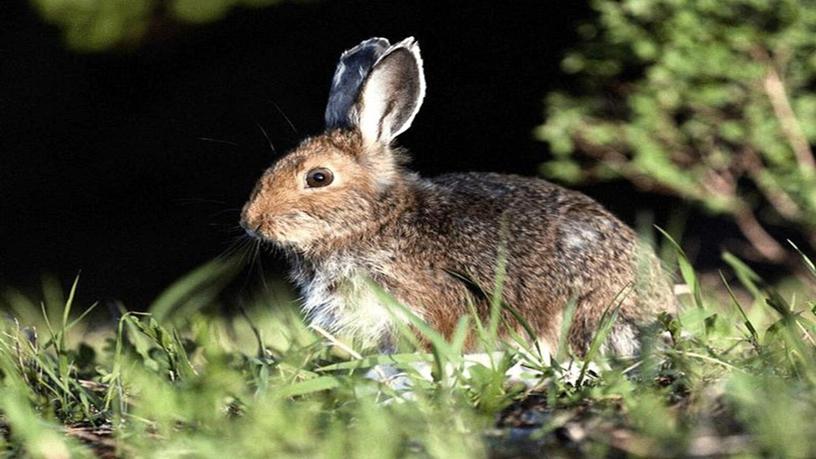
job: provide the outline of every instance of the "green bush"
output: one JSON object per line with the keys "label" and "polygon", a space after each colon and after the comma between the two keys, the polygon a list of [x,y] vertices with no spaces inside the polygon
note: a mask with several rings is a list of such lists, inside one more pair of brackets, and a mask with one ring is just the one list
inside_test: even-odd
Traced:
{"label": "green bush", "polygon": [[221,19],[232,7],[261,7],[276,3],[280,0],[172,0],[168,1],[150,0],[31,0],[42,16],[48,21],[59,26],[63,30],[64,38],[68,46],[79,51],[99,51],[113,47],[137,43],[142,39],[151,26],[161,27],[160,18],[189,23],[205,23]]}
{"label": "green bush", "polygon": [[793,0],[593,0],[597,20],[580,26],[581,45],[564,57],[562,65],[574,90],[549,93],[546,102],[546,121],[537,131],[537,136],[550,144],[554,158],[542,166],[545,174],[570,183],[625,178],[644,190],[678,196],[714,213],[732,217],[750,243],[750,249],[770,261],[790,260],[792,255],[764,229],[774,225],[794,227],[816,247],[816,169],[811,145],[816,137],[816,3]]}

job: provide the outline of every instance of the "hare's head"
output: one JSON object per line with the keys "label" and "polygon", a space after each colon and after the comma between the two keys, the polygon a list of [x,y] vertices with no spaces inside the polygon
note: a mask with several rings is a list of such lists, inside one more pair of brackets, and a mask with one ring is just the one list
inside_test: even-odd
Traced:
{"label": "hare's head", "polygon": [[425,91],[425,85],[419,48],[412,37],[394,45],[381,38],[372,38],[343,53],[333,79],[325,116],[326,130],[323,134],[305,140],[264,173],[243,210],[241,225],[252,235],[296,250],[309,250],[317,243],[329,244],[334,240],[346,238],[384,220],[396,194],[401,192],[407,172],[402,168],[399,152],[391,148],[392,141],[409,127],[420,107]]}

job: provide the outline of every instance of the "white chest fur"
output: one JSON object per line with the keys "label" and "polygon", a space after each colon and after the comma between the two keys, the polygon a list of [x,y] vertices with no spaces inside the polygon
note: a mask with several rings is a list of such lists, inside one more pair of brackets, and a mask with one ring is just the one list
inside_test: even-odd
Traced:
{"label": "white chest fur", "polygon": [[365,347],[382,345],[394,331],[394,311],[386,305],[380,293],[372,287],[370,271],[358,265],[340,261],[331,261],[322,264],[307,278],[301,278],[299,283],[303,294],[303,310],[311,323],[341,337],[354,339]]}

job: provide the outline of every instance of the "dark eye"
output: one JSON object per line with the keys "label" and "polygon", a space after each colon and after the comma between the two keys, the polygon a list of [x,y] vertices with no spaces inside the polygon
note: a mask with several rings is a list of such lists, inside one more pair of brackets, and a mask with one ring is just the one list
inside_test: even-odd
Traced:
{"label": "dark eye", "polygon": [[308,187],[312,188],[323,187],[329,185],[333,180],[333,173],[329,169],[325,168],[314,168],[309,171],[306,176],[306,180]]}

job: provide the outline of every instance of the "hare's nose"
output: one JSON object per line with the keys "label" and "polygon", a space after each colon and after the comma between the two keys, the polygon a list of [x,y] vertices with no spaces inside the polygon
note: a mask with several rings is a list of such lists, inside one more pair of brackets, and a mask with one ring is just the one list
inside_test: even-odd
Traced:
{"label": "hare's nose", "polygon": [[254,238],[260,238],[261,236],[259,231],[261,224],[248,218],[245,212],[240,221],[240,225],[246,232],[250,236]]}
{"label": "hare's nose", "polygon": [[261,238],[261,234],[259,232],[260,225],[253,225],[242,219],[240,223],[241,227],[245,230],[248,235],[254,238]]}

